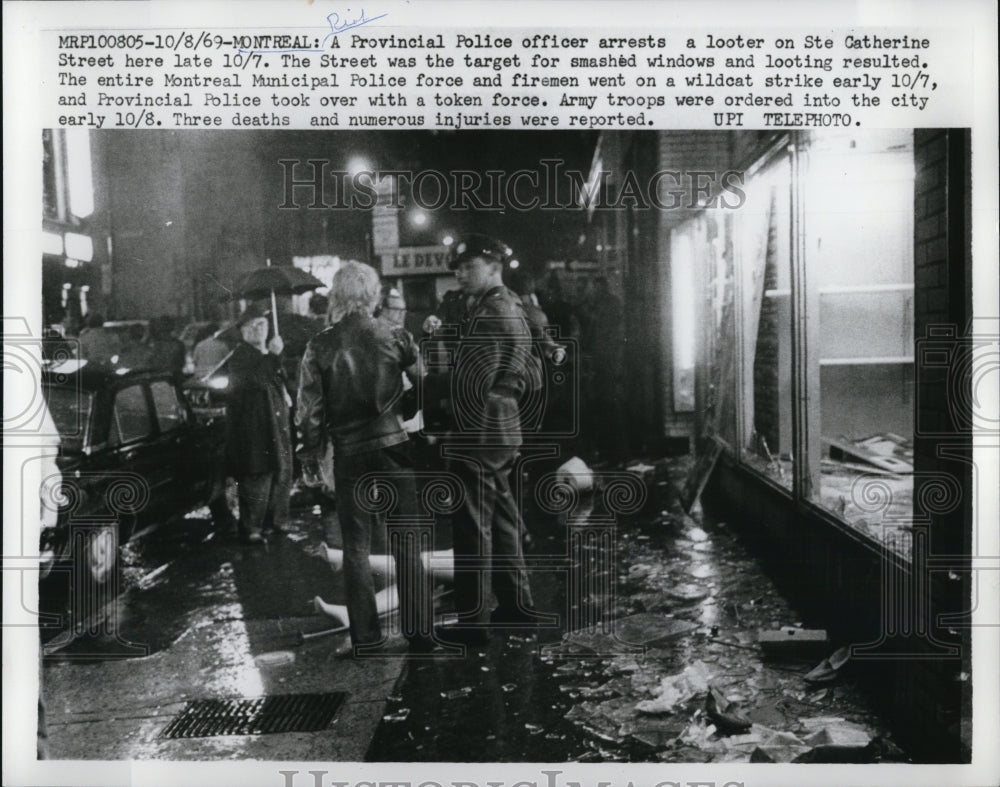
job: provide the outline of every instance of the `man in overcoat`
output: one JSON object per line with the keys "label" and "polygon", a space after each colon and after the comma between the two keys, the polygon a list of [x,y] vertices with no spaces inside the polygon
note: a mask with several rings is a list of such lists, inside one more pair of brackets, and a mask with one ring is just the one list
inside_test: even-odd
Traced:
{"label": "man in overcoat", "polygon": [[282,339],[277,335],[268,340],[268,310],[252,303],[239,318],[238,325],[242,339],[229,361],[230,390],[226,420],[227,429],[226,456],[228,473],[237,480],[240,513],[239,528],[241,538],[249,545],[265,544],[265,531],[280,533],[288,524],[293,471],[290,420],[290,400],[279,356],[283,348]]}

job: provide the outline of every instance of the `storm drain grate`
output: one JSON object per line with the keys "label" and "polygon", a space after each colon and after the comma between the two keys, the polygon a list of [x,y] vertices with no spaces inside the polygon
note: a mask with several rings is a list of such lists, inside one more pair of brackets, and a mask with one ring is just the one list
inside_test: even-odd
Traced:
{"label": "storm drain grate", "polygon": [[324,730],[334,718],[347,696],[344,692],[280,695],[247,699],[203,699],[189,702],[182,712],[161,732],[161,737],[175,739],[232,735],[245,735]]}

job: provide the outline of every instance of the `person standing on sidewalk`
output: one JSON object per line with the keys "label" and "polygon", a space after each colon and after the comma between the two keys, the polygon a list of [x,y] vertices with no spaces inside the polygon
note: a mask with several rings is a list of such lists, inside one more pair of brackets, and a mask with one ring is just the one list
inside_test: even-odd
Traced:
{"label": "person standing on sidewalk", "polygon": [[[337,510],[343,541],[343,567],[351,643],[357,656],[376,654],[384,644],[369,562],[373,535],[377,543],[389,543],[398,576],[401,628],[412,652],[427,652],[433,648],[432,630],[433,612],[432,590],[420,558],[420,534],[407,531],[418,521],[413,461],[400,410],[404,371],[416,385],[420,374],[419,351],[409,332],[373,316],[382,296],[378,273],[368,265],[348,261],[335,273],[330,294],[330,326],[307,343],[301,367],[296,414],[302,445],[299,453],[306,485],[319,485],[320,461],[327,441],[332,441]],[[392,502],[391,510],[375,513],[371,504],[383,498]],[[381,532],[391,527],[388,537]]]}
{"label": "person standing on sidewalk", "polygon": [[230,394],[227,404],[227,427],[226,456],[228,473],[237,480],[240,513],[239,532],[243,542],[253,545],[265,544],[265,531],[282,532],[288,524],[292,476],[292,453],[290,423],[291,399],[287,391],[279,357],[283,348],[281,336],[274,336],[268,342],[269,310],[251,303],[237,321],[242,339],[229,359]]}
{"label": "person standing on sidewalk", "polygon": [[[453,517],[453,546],[455,557],[455,605],[458,618],[456,624],[439,630],[441,640],[463,644],[480,644],[488,641],[490,625],[530,625],[536,622],[521,543],[518,509],[509,481],[521,443],[520,400],[531,383],[531,331],[518,296],[503,285],[502,273],[512,253],[504,243],[475,233],[458,246],[451,266],[470,305],[460,328],[451,373],[436,376],[424,399],[446,397],[453,424],[442,445],[449,470],[460,478],[465,496]],[[499,606],[491,612],[491,592],[496,595]]]}

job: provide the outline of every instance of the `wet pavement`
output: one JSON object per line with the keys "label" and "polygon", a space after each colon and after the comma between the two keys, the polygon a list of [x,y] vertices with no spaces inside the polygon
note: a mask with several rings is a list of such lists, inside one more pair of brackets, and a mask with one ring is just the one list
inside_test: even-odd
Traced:
{"label": "wet pavement", "polygon": [[[757,642],[758,632],[789,626],[812,628],[777,591],[729,525],[685,515],[668,492],[625,521],[614,522],[585,498],[568,516],[525,515],[533,538],[528,554],[535,604],[557,622],[541,630],[497,633],[490,644],[458,658],[439,653],[429,657],[338,659],[333,652],[344,636],[301,637],[330,627],[311,607],[314,594],[339,604],[344,594],[337,575],[317,554],[321,540],[336,541],[336,532],[308,507],[298,509],[292,528],[263,549],[247,547],[215,534],[208,519],[197,514],[144,535],[123,549],[122,592],[98,635],[81,637],[45,658],[43,682],[54,759],[204,759],[531,762],[670,762],[905,759],[852,680],[849,662],[824,684],[808,683],[804,676],[840,643],[768,655]],[[345,691],[347,698],[329,728],[322,731],[170,740],[161,733],[192,699]],[[681,481],[686,464],[682,459],[669,467],[672,482]],[[730,730],[720,729],[733,719],[746,724]],[[438,611],[449,613],[447,596]]]}

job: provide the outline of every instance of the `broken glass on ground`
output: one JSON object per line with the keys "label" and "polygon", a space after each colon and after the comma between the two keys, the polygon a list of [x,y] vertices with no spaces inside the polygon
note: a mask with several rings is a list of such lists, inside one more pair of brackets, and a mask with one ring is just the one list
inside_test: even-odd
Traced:
{"label": "broken glass on ground", "polygon": [[545,652],[550,655],[570,656],[577,655],[610,655],[640,652],[643,648],[678,637],[697,628],[695,624],[665,617],[656,613],[641,613],[614,620],[609,624],[603,624],[565,634],[560,644],[545,647]]}
{"label": "broken glass on ground", "polygon": [[688,582],[675,585],[667,590],[667,595],[672,599],[683,602],[691,603],[703,600],[709,595],[708,589],[703,586],[693,583]]}
{"label": "broken glass on ground", "polygon": [[[835,690],[817,691],[802,680],[816,660],[764,663],[756,632],[791,624],[803,631],[800,617],[767,579],[756,560],[738,545],[736,522],[722,530],[696,516],[687,519],[672,509],[657,519],[651,540],[624,529],[618,542],[615,611],[621,615],[610,632],[599,626],[579,630],[542,649],[541,660],[551,666],[562,694],[577,703],[564,718],[589,736],[593,760],[626,759],[652,747],[658,760],[676,762],[747,761],[755,754],[762,761],[787,761],[803,755],[821,761],[866,761],[879,755],[875,749],[860,749],[839,727],[811,739],[821,728],[807,728],[798,720],[812,717],[837,718],[844,713],[860,721],[870,738],[883,734],[853,685],[841,681]],[[669,712],[645,713],[637,706],[661,697],[662,686],[699,663],[730,703],[739,702],[739,713],[752,724],[748,732],[724,730],[708,716],[708,685],[671,705]],[[696,588],[691,601],[670,595],[686,585]],[[630,643],[659,643],[643,652]],[[831,653],[828,643],[815,658]]]}
{"label": "broken glass on ground", "polygon": [[462,687],[462,688],[441,692],[440,696],[445,699],[450,700],[459,698],[471,695],[472,691],[472,687]]}
{"label": "broken glass on ground", "polygon": [[706,691],[712,676],[710,669],[703,661],[697,660],[686,667],[678,674],[667,676],[662,679],[655,696],[651,699],[641,701],[635,705],[636,709],[644,713],[671,713],[677,706]]}

